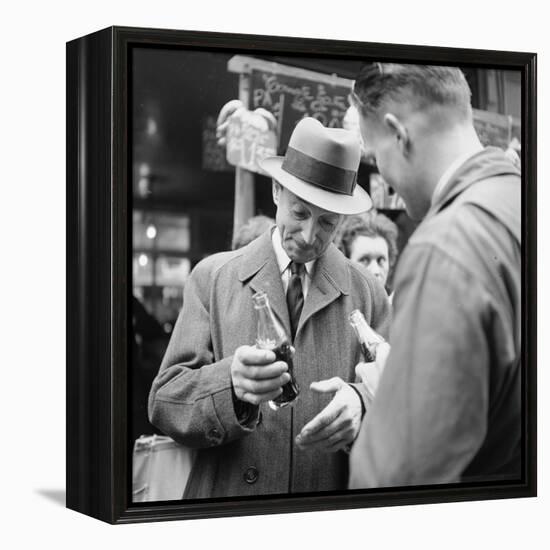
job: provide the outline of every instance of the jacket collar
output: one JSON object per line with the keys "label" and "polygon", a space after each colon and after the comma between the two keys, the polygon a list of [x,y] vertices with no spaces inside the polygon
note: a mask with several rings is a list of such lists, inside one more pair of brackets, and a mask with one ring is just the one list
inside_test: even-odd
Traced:
{"label": "jacket collar", "polygon": [[348,295],[350,291],[351,284],[349,271],[347,263],[341,252],[331,243],[323,256],[318,259],[310,288],[304,306],[297,329],[297,336],[302,328],[313,315],[326,307],[338,298],[341,294]]}
{"label": "jacket collar", "polygon": [[449,181],[440,194],[435,199],[426,217],[427,218],[435,214],[441,210],[451,202],[460,194],[476,182],[491,177],[511,174],[516,175],[520,175],[519,171],[509,160],[501,149],[494,147],[487,147],[470,157],[450,176]]}

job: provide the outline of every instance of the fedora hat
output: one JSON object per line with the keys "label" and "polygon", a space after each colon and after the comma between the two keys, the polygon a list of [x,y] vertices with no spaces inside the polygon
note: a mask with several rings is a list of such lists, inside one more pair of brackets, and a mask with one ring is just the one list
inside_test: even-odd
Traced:
{"label": "fedora hat", "polygon": [[316,119],[307,117],[300,120],[292,133],[285,156],[267,157],[260,162],[261,168],[287,189],[304,200],[326,210],[341,214],[358,214],[368,210],[373,206],[369,196],[357,183],[357,175],[360,159],[360,144],[354,132],[339,128],[326,128]]}

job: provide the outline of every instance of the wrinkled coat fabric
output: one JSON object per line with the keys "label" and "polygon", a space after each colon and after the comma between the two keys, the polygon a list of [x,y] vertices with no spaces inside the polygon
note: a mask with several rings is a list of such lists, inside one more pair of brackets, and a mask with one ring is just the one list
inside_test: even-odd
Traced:
{"label": "wrinkled coat fabric", "polygon": [[[386,293],[380,284],[363,269],[352,264],[332,245],[317,262],[298,327],[295,342],[294,371],[301,393],[294,407],[273,411],[264,403],[251,423],[243,426],[237,419],[234,408],[230,369],[233,354],[240,345],[254,345],[257,329],[257,321],[252,302],[252,295],[261,289],[267,293],[273,310],[289,332],[289,320],[283,287],[271,241],[271,234],[267,232],[241,250],[212,255],[198,264],[186,283],[184,303],[161,367],[150,394],[149,410],[152,423],[174,439],[198,450],[185,498],[220,497],[335,490],[346,488],[348,475],[348,456],[342,452],[330,454],[299,450],[294,443],[294,437],[330,400],[329,396],[315,394],[308,388],[311,382],[338,376],[349,382],[355,381],[354,366],[360,359],[360,351],[348,322],[348,315],[355,308],[362,310],[375,329],[384,335],[389,327],[389,307]],[[356,386],[361,393],[361,383]]]}
{"label": "wrinkled coat fabric", "polygon": [[441,483],[498,479],[516,479],[520,478],[521,402],[520,350],[521,346],[521,194],[519,173],[499,149],[487,148],[467,161],[457,171],[410,240],[401,258],[396,275],[393,324],[390,333],[391,352],[372,409],[368,411],[351,454],[350,488]]}

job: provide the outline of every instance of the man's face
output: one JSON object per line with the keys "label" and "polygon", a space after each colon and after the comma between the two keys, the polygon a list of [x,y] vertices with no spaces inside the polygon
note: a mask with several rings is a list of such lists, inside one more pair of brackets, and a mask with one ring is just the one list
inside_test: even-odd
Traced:
{"label": "man's face", "polygon": [[350,259],[354,261],[362,264],[385,286],[389,272],[389,256],[388,245],[385,239],[380,236],[373,237],[362,235],[358,235],[353,241],[350,248]]}
{"label": "man's face", "polygon": [[324,253],[334,237],[343,219],[342,215],[331,212],[311,204],[301,199],[282,186],[274,183],[273,188],[274,201],[277,207],[276,222],[280,232],[283,248],[291,260],[301,264],[317,259]]}
{"label": "man's face", "polygon": [[409,215],[414,219],[420,219],[424,214],[424,205],[418,205],[420,196],[416,184],[415,170],[409,159],[403,152],[402,144],[395,132],[373,116],[365,117],[360,115],[360,128],[366,156],[374,159],[382,178],[403,198]]}

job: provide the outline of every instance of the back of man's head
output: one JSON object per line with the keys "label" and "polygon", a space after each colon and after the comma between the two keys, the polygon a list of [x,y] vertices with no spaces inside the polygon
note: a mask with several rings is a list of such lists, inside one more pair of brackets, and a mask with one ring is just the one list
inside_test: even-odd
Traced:
{"label": "back of man's head", "polygon": [[354,87],[354,95],[356,106],[364,117],[371,118],[384,115],[389,106],[404,106],[413,112],[432,112],[441,111],[445,113],[444,119],[451,123],[471,121],[472,115],[470,89],[464,75],[460,69],[452,67],[408,64],[373,63],[364,67],[357,78]]}

